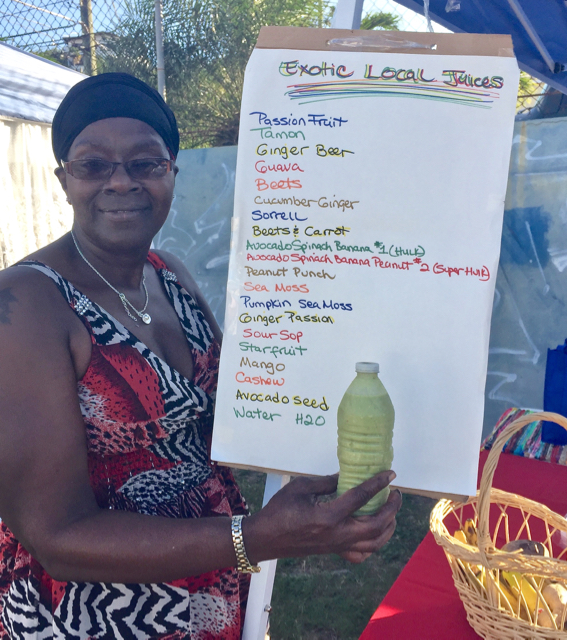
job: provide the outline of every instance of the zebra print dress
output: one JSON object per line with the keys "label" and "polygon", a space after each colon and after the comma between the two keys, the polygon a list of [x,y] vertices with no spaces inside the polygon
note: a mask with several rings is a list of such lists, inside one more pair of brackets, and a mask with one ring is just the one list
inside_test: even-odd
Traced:
{"label": "zebra print dress", "polygon": [[[229,470],[212,464],[208,455],[218,371],[219,347],[200,308],[163,261],[150,252],[148,259],[159,275],[186,334],[194,359],[194,380],[186,379],[153,353],[126,328],[49,267],[33,260],[17,264],[36,269],[50,277],[91,334],[92,354],[90,364],[77,389],[87,436],[90,482],[100,507],[175,518],[227,516],[248,511]],[[126,584],[59,582],[52,579],[2,522],[0,526],[0,639],[36,640],[52,638],[101,639],[239,639],[248,581],[230,568],[165,584]]]}

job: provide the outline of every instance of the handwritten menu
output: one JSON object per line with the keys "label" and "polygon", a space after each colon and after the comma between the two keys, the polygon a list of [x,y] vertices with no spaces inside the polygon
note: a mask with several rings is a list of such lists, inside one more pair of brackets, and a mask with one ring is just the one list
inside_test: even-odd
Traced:
{"label": "handwritten menu", "polygon": [[490,318],[497,265],[518,75],[515,58],[492,56],[457,56],[278,49],[255,49],[247,67],[242,106],[226,317],[212,450],[213,459],[230,464],[295,473],[320,474],[337,472],[336,415],[340,399],[355,374],[356,361],[376,361],[396,409],[394,469],[401,487],[466,494],[474,493],[482,422]]}

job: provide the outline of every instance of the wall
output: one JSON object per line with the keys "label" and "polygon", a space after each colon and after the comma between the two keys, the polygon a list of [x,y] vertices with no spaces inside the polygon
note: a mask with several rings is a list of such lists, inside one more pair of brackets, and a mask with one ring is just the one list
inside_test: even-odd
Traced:
{"label": "wall", "polygon": [[177,161],[180,170],[176,182],[175,197],[168,220],[154,240],[155,248],[169,251],[181,259],[195,278],[206,298],[221,327],[224,321],[226,288],[230,242],[230,227],[234,198],[234,185],[237,147],[222,147],[209,149],[185,150],[180,152]]}
{"label": "wall", "polygon": [[515,129],[506,202],[501,254],[492,318],[489,363],[486,392],[485,430],[489,429],[504,410],[511,406],[542,409],[547,348],[554,348],[567,339],[567,207],[567,118],[550,119],[518,122]]}
{"label": "wall", "polygon": [[51,146],[51,125],[0,117],[0,269],[6,267],[59,237],[72,227],[72,210],[65,200],[65,196],[53,171],[56,165]]}

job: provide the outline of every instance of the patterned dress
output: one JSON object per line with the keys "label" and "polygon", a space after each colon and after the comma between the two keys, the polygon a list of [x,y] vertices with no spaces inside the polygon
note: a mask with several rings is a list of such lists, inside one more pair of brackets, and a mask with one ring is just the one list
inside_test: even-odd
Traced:
{"label": "patterned dress", "polygon": [[[18,264],[37,269],[53,280],[91,335],[92,355],[88,370],[78,385],[78,395],[86,430],[90,479],[99,507],[174,518],[220,517],[248,511],[229,470],[212,464],[208,456],[218,372],[219,346],[197,303],[154,253],[147,258],[157,271],[185,332],[194,359],[194,380],[186,379],[154,354],[127,329],[48,266],[31,260]],[[0,530],[0,637],[23,640],[55,638],[140,639],[235,639],[240,637],[248,580],[230,568],[165,584],[68,583],[54,581],[2,523]]]}

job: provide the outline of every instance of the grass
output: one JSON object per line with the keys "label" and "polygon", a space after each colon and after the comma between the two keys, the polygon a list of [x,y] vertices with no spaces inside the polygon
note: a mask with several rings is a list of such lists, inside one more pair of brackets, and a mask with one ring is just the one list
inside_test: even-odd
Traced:
{"label": "grass", "polygon": [[[285,559],[278,562],[272,600],[272,612],[270,616],[270,635],[273,640],[354,640],[358,638],[375,610],[429,529],[429,514],[434,504],[434,500],[418,496],[404,495],[403,504],[397,518],[396,532],[388,544],[362,564],[353,565],[337,556],[315,556],[299,559]],[[236,471],[235,476],[253,512],[259,509],[262,503],[265,475],[249,471]]]}

